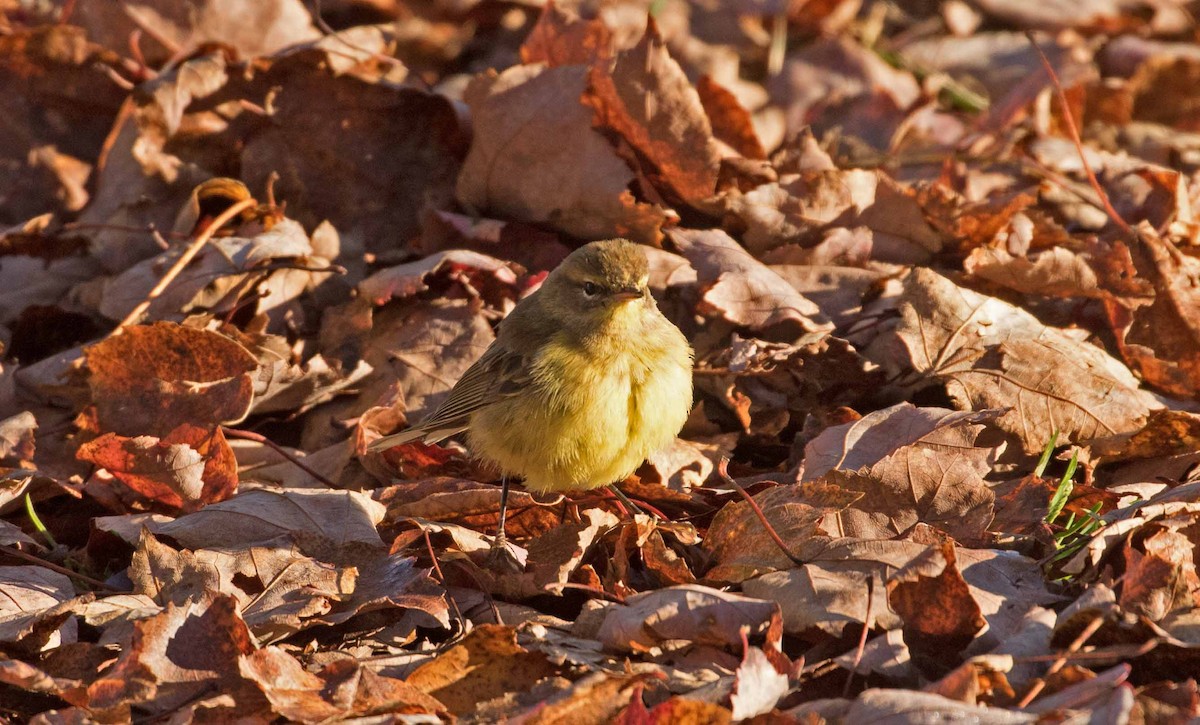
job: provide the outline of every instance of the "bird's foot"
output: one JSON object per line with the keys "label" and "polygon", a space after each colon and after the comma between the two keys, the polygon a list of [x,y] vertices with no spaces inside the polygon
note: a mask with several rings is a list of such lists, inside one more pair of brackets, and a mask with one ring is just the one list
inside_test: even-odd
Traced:
{"label": "bird's foot", "polygon": [[505,537],[499,535],[493,542],[484,560],[483,564],[486,569],[495,575],[516,574],[523,572],[525,568],[525,563],[509,545]]}

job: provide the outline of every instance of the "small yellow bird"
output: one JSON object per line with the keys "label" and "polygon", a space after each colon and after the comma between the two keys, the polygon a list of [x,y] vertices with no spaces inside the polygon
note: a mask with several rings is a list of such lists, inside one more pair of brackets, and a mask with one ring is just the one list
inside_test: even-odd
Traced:
{"label": "small yellow bird", "polygon": [[[592,489],[622,481],[650,455],[669,445],[683,426],[692,404],[692,351],[685,336],[659,310],[648,288],[648,261],[640,246],[624,239],[591,242],[572,253],[545,280],[539,289],[521,301],[500,325],[496,339],[460,379],[440,406],[418,426],[374,441],[367,449],[376,451],[415,440],[436,442],[466,430],[468,446],[477,456],[496,463],[504,474],[497,545],[502,547],[509,476],[523,476],[526,488],[538,492]],[[612,490],[628,504],[615,486]]]}

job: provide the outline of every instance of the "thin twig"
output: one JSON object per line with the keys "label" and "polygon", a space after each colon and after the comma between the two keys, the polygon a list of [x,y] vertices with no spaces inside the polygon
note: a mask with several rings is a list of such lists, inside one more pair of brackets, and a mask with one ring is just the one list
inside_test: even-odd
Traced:
{"label": "thin twig", "polygon": [[[446,579],[442,571],[433,547],[428,529],[418,524],[422,533],[432,563],[432,567],[444,589],[447,587]],[[465,631],[466,625],[466,621],[454,597],[447,591],[446,593],[461,628]]]}
{"label": "thin twig", "polygon": [[220,426],[222,431],[226,437],[248,440],[264,444],[290,462],[322,483],[332,488],[341,488],[338,484],[304,463],[295,456],[263,435],[249,431]]}
{"label": "thin twig", "polygon": [[625,598],[617,594],[586,584],[571,582],[567,582],[559,584],[551,583],[546,586],[547,591],[554,587],[560,587],[566,589],[571,589],[590,593],[598,597],[621,604],[625,603]]}
{"label": "thin twig", "polygon": [[1044,676],[1036,680],[1031,686],[1029,690],[1016,706],[1018,709],[1027,707],[1045,687],[1047,679],[1051,677],[1064,667],[1069,660],[1069,656],[1081,648],[1100,627],[1104,622],[1105,618],[1100,615],[1096,615],[1068,647],[1051,665]]}
{"label": "thin twig", "polygon": [[115,593],[127,593],[122,590],[113,587],[102,581],[80,573],[41,558],[6,545],[0,545],[0,553],[15,557],[38,565],[84,582],[100,590]]}
{"label": "thin twig", "polygon": [[862,631],[856,648],[854,660],[851,667],[843,689],[843,698],[849,698],[851,686],[858,666],[861,662],[865,649],[868,634],[870,630],[873,616],[874,590],[874,575],[869,573],[867,583],[867,591],[868,597]]}
{"label": "thin twig", "polygon": [[1136,240],[1138,235],[1120,216],[1112,205],[1108,196],[1101,186],[1087,158],[1075,120],[1069,106],[1069,103],[1062,85],[1047,56],[1037,41],[1032,31],[1026,31],[1026,37],[1040,57],[1041,62],[1053,85],[1062,108],[1063,120],[1079,155],[1083,167],[1090,183],[1097,193],[1105,211],[1110,218],[1120,229]]}
{"label": "thin twig", "polygon": [[802,566],[805,562],[792,554],[767,518],[759,505],[727,472],[728,461],[727,457],[722,457],[717,467],[717,471],[722,480],[736,489],[749,506],[762,524],[770,538],[785,555],[795,564]]}
{"label": "thin twig", "polygon": [[201,250],[218,230],[226,223],[242,212],[255,204],[254,198],[242,200],[231,206],[214,219],[211,224],[198,234],[172,266],[163,276],[143,301],[136,306],[121,322],[111,334],[117,334],[126,327],[137,323],[153,303]]}

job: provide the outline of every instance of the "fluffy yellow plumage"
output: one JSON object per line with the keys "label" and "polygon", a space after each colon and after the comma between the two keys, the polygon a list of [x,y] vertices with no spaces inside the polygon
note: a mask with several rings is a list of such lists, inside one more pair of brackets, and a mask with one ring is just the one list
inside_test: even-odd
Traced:
{"label": "fluffy yellow plumage", "polygon": [[533,294],[522,300],[501,324],[495,341],[465,374],[434,413],[416,427],[375,441],[369,449],[376,450],[418,439],[433,442],[465,430],[472,452],[497,464],[507,474],[524,477],[526,487],[539,492],[597,488],[626,478],[646,457],[669,444],[684,424],[692,402],[692,351],[684,335],[661,314],[648,290],[648,263],[640,246],[622,239],[587,244],[570,255]]}

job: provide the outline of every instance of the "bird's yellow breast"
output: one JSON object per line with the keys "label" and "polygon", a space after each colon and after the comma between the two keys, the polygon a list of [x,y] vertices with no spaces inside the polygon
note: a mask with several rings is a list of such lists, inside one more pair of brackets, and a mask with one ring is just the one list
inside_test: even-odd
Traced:
{"label": "bird's yellow breast", "polygon": [[624,479],[649,455],[669,445],[687,418],[692,400],[691,354],[683,335],[663,319],[669,329],[645,339],[622,339],[610,349],[589,348],[560,339],[547,343],[533,363],[533,385],[520,395],[476,412],[468,431],[470,443],[475,452],[499,464],[506,473],[524,476],[526,488],[540,492],[601,487]]}

